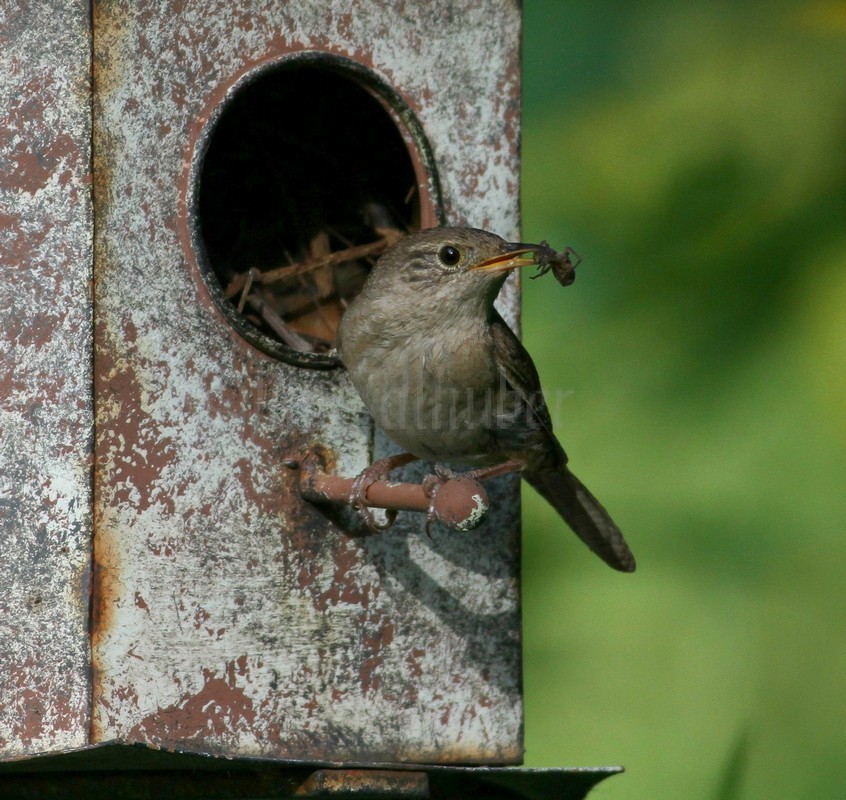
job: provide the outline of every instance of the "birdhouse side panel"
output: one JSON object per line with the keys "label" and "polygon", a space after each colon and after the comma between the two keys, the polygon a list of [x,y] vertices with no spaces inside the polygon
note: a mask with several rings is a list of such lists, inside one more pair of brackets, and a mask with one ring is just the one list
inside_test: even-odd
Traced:
{"label": "birdhouse side panel", "polygon": [[0,666],[0,759],[78,748],[87,742],[90,695],[90,653],[88,633],[93,413],[91,396],[92,312],[90,289],[92,266],[92,211],[90,195],[90,44],[87,3],[35,1],[0,11],[0,117],[0,407]]}
{"label": "birdhouse side panel", "polygon": [[[484,527],[466,534],[437,530],[426,536],[423,515],[402,515],[397,526],[378,536],[364,536],[351,515],[311,505],[300,498],[297,473],[285,464],[319,449],[329,471],[350,477],[374,456],[372,424],[343,369],[309,370],[269,357],[234,332],[211,296],[197,246],[196,210],[191,200],[201,141],[221,104],[257,71],[306,54],[328,54],[392,87],[422,125],[437,165],[444,212],[450,222],[488,227],[514,238],[518,224],[519,10],[514,3],[415,3],[369,2],[133,3],[112,1],[95,3],[96,339],[97,468],[93,734],[95,741],[121,741],[231,756],[354,762],[513,763],[522,757],[519,590],[519,509],[511,482]],[[294,138],[308,106],[293,109],[279,132],[279,149]],[[506,311],[515,317],[514,294]]]}

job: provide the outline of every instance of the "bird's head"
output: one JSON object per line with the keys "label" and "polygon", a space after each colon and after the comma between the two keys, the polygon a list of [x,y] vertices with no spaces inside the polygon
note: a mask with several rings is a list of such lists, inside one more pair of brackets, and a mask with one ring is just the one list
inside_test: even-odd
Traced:
{"label": "bird's head", "polygon": [[491,306],[509,272],[518,267],[538,265],[543,253],[550,249],[544,245],[511,243],[492,233],[479,229],[455,227],[429,228],[406,236],[382,255],[370,276],[364,291],[377,293],[381,296],[418,294],[421,306],[470,311],[476,307],[487,309]]}

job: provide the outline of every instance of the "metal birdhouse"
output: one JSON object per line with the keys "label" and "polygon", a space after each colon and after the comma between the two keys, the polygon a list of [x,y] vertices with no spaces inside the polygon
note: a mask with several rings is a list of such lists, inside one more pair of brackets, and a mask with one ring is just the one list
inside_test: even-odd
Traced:
{"label": "metal birdhouse", "polygon": [[[225,3],[36,0],[2,29],[6,95],[0,144],[3,290],[0,294],[0,562],[6,586],[0,597],[0,787],[37,786],[52,758],[55,770],[88,770],[88,796],[95,796],[96,770],[168,770],[176,787],[182,770],[207,770],[203,796],[457,796],[462,787],[490,786],[490,792],[556,785],[578,797],[611,770],[531,774],[520,782],[504,767],[522,762],[518,487],[513,477],[490,484],[490,513],[476,530],[424,529],[425,515],[406,511],[384,535],[366,535],[344,505],[314,502],[325,476],[353,476],[389,446],[374,428],[331,349],[338,320],[380,252],[403,233],[445,222],[483,227],[517,238],[519,193],[520,11],[512,2],[395,4],[386,0]],[[500,309],[513,323],[518,310],[513,286]],[[212,757],[229,759],[225,778]],[[131,780],[112,784],[133,797]]]}

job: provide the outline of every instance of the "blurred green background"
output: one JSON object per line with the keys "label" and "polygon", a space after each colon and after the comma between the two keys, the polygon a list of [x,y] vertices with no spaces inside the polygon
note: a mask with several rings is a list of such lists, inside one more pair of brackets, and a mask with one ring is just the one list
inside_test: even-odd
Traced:
{"label": "blurred green background", "polygon": [[564,290],[551,277],[525,282],[523,325],[528,348],[536,357],[554,420],[575,472],[593,489],[624,529],[640,563],[634,576],[615,573],[589,554],[531,489],[524,492],[524,581],[527,766],[624,764],[628,773],[605,781],[591,797],[630,800],[664,798],[844,798],[846,785],[846,2],[576,2],[525,0],[524,13],[523,238],[573,246],[584,258],[575,285]]}

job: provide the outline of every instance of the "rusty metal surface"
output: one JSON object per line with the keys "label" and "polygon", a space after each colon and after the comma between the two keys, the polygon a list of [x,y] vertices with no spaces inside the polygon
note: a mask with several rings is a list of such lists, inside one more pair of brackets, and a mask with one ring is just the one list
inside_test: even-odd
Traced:
{"label": "rusty metal surface", "polygon": [[[337,521],[300,499],[296,478],[283,468],[284,454],[322,444],[334,453],[333,473],[355,475],[372,457],[370,422],[343,372],[300,369],[265,356],[232,331],[203,284],[187,218],[193,142],[226,90],[257,65],[306,50],[328,51],[357,61],[397,90],[420,121],[439,165],[445,215],[451,223],[483,226],[515,239],[518,219],[519,9],[513,2],[358,2],[107,2],[94,5],[96,260],[96,395],[97,417],[94,741],[135,741],[225,755],[363,762],[514,763],[522,758],[518,535],[519,513],[514,480],[499,481],[487,523],[471,533],[423,532],[421,519],[405,519],[381,536],[353,537]],[[516,317],[513,290],[503,310]]]}
{"label": "rusty metal surface", "polygon": [[87,740],[89,695],[88,596],[87,570],[90,563],[91,531],[90,467],[92,444],[91,360],[91,238],[89,93],[90,47],[86,2],[4,4],[0,10],[0,457],[0,670],[0,759],[77,746]]}
{"label": "rusty metal surface", "polygon": [[426,800],[429,796],[428,778],[425,772],[360,769],[321,769],[312,773],[295,791],[295,796],[305,798],[336,798],[340,800],[347,798],[373,798],[373,800]]}

